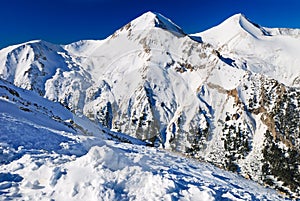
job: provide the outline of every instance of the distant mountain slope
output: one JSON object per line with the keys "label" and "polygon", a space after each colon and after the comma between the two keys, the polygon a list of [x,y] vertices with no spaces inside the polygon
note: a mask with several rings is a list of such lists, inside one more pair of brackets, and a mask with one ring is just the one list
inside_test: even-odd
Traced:
{"label": "distant mountain slope", "polygon": [[[234,15],[218,26],[198,34],[188,35],[178,26],[170,20],[160,14],[147,12],[118,30],[103,41],[81,41],[64,46],[55,45],[42,41],[34,41],[6,48],[0,51],[0,77],[20,87],[31,90],[55,102],[59,102],[78,116],[84,115],[92,121],[105,127],[107,132],[121,132],[142,140],[152,145],[178,152],[197,158],[208,161],[225,169],[237,172],[262,184],[268,185],[285,193],[292,197],[300,196],[299,145],[300,125],[299,121],[300,109],[300,97],[299,82],[300,70],[298,64],[299,30],[285,29],[271,29],[262,27],[250,21],[241,14]],[[291,176],[286,177],[288,171]]]}

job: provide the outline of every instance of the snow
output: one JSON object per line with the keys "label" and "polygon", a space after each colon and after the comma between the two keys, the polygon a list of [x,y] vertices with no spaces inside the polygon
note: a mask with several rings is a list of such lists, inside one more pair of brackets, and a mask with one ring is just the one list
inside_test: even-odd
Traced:
{"label": "snow", "polygon": [[[89,120],[75,116],[58,104],[42,98],[29,91],[25,91],[1,80],[0,85],[0,134],[0,149],[1,153],[0,162],[0,200],[137,200],[200,200],[218,200],[227,198],[233,200],[282,200],[275,192],[258,185],[251,181],[246,180],[237,175],[219,169],[209,164],[184,157],[180,155],[155,148],[134,144],[129,144],[106,140],[107,136],[98,129],[88,135],[69,126],[65,123],[70,118],[78,124],[87,128],[93,125]],[[25,102],[29,110],[21,109]],[[54,113],[56,118],[51,117]]]}

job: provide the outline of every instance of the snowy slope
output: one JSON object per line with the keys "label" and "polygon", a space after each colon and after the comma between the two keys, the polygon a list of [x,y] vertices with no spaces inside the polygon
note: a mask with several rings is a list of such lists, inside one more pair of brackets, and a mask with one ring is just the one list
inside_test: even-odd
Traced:
{"label": "snowy slope", "polygon": [[[106,140],[107,135],[100,131],[88,120],[77,117],[57,103],[53,103],[40,97],[29,91],[25,91],[6,82],[0,80],[0,149],[1,153],[0,162],[0,200],[7,200],[175,200],[218,200],[222,199],[233,200],[284,200],[275,191],[265,188],[234,174],[223,171],[209,164],[185,158],[185,157],[142,145],[127,144]],[[79,129],[82,125],[90,129],[88,134]]]}
{"label": "snowy slope", "polygon": [[[224,169],[236,172],[261,184],[267,185],[293,197],[300,196],[300,172],[297,165],[300,161],[299,152],[300,140],[300,94],[297,80],[300,75],[298,65],[299,30],[265,28],[249,21],[245,16],[238,14],[231,17],[218,26],[199,34],[188,35],[175,23],[158,13],[148,12],[128,23],[104,40],[93,40],[81,41],[64,46],[55,45],[42,41],[33,41],[0,50],[0,77],[20,87],[31,90],[52,101],[59,102],[78,116],[85,116],[113,138],[129,141],[133,140],[119,133],[124,133],[148,143],[152,146],[160,147],[212,163]],[[294,177],[287,177],[286,171]]]}

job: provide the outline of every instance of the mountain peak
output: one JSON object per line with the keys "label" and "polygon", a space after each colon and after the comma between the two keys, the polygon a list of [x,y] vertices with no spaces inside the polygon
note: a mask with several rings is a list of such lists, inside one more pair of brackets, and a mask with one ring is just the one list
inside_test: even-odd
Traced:
{"label": "mountain peak", "polygon": [[247,20],[246,16],[242,13],[239,13],[235,14],[228,18],[227,20],[240,21],[238,20],[246,19]]}
{"label": "mountain peak", "polygon": [[213,44],[217,43],[216,42],[222,45],[228,43],[238,36],[242,37],[246,37],[246,36],[250,37],[254,39],[260,39],[265,36],[271,36],[271,34],[263,27],[249,20],[244,14],[240,13],[233,15],[218,25],[212,28],[201,33],[195,34],[193,35],[198,36],[200,36],[204,38],[206,42]]}
{"label": "mountain peak", "polygon": [[261,36],[268,36],[270,35],[264,28],[248,19],[244,14],[240,13],[239,13],[230,17],[221,24],[227,24],[227,27],[229,24],[229,27],[233,26],[239,29],[239,30],[242,29],[242,30],[247,32],[255,38],[259,38]]}
{"label": "mountain peak", "polygon": [[125,28],[131,26],[132,28],[132,30],[139,31],[151,29],[157,27],[155,28],[160,28],[168,31],[176,35],[183,36],[181,35],[186,35],[182,29],[177,25],[169,19],[159,13],[148,11],[135,19],[125,26]]}
{"label": "mountain peak", "polygon": [[237,26],[235,25],[241,26],[246,23],[249,23],[255,25],[257,28],[258,26],[258,25],[250,21],[245,15],[241,13],[236,13],[238,14],[235,14],[231,16],[222,22],[220,25],[227,25],[228,27],[229,23],[231,25],[233,25]]}

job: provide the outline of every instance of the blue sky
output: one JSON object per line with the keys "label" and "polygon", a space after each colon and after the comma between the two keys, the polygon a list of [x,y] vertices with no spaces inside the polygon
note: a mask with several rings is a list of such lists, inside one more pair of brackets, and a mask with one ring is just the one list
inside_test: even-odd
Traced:
{"label": "blue sky", "polygon": [[145,12],[150,11],[158,12],[169,18],[181,27],[188,33],[194,33],[202,31],[218,24],[232,15],[238,13],[243,13],[254,22],[267,27],[281,27],[300,28],[300,0],[197,0],[185,0],[183,1],[175,0],[81,0],[5,0],[0,2],[0,48],[10,45],[37,39],[40,39],[59,44],[65,44],[83,39],[102,39],[108,36],[122,26]]}

